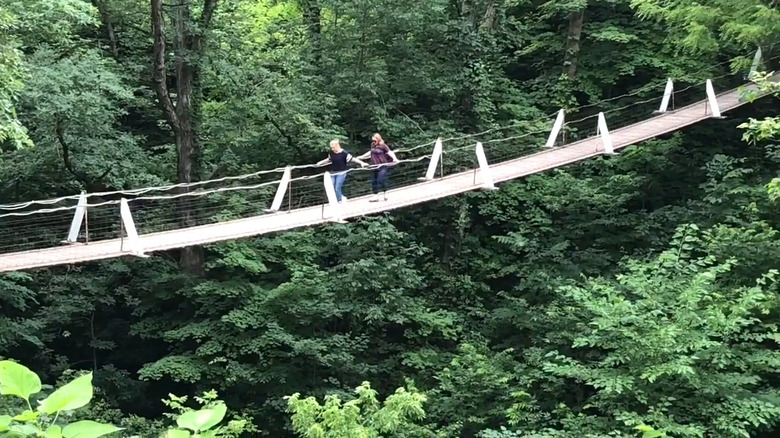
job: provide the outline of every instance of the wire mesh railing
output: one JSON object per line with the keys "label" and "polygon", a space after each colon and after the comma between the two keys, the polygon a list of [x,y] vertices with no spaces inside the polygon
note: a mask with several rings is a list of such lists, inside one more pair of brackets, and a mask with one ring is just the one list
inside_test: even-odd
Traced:
{"label": "wire mesh railing", "polygon": [[[284,167],[184,185],[179,184],[122,191],[88,194],[86,213],[74,242],[86,243],[117,238],[125,233],[120,217],[120,198],[125,198],[139,234],[148,234],[271,214],[268,210],[276,193]],[[482,142],[489,163],[494,164],[534,154],[542,151],[557,113],[533,120],[522,120],[484,132],[443,139],[441,156],[436,173],[438,178],[478,167],[474,146],[477,141]],[[0,205],[0,254],[54,247],[65,241],[80,199],[79,194],[55,199]],[[659,81],[626,94],[575,108],[565,109],[565,122],[554,146],[567,145],[596,134],[598,113],[604,113],[610,132],[655,116],[660,106],[666,81]],[[323,205],[328,201],[323,185],[323,169],[313,165],[291,166],[292,177],[287,187],[280,210],[287,211]],[[732,89],[745,82],[746,71],[739,71],[714,75],[712,70],[689,75],[685,80],[675,82],[668,111],[706,100],[705,82],[709,77],[716,92]],[[388,190],[418,183],[428,167],[435,141],[396,150],[401,162],[389,167]],[[371,179],[375,169],[349,169],[343,192],[346,199],[360,197],[373,193]],[[777,65],[780,55],[765,61],[769,65]]]}

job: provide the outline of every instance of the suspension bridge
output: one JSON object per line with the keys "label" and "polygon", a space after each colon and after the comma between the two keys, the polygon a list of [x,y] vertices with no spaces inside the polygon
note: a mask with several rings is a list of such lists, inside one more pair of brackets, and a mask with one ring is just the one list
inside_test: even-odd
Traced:
{"label": "suspension bridge", "polygon": [[[711,118],[722,118],[722,114],[748,103],[744,93],[757,91],[755,84],[745,84],[716,95],[714,81],[721,78],[732,87],[737,79],[733,74],[711,79],[677,90],[671,79],[648,89],[622,96],[639,98],[644,94],[656,92],[653,97],[624,106],[596,112],[574,121],[566,121],[568,113],[563,110],[534,122],[521,122],[514,126],[524,134],[474,141],[479,137],[489,137],[488,132],[447,139],[395,151],[404,155],[424,149],[432,152],[420,156],[400,159],[393,167],[392,181],[395,187],[387,192],[387,200],[369,203],[366,178],[372,169],[350,169],[345,191],[351,197],[343,203],[337,204],[329,172],[317,173],[315,165],[286,167],[208,181],[122,191],[76,195],[0,206],[0,272],[5,272],[93,261],[124,256],[146,257],[151,253],[242,238],[349,219],[379,213],[472,191],[497,189],[496,184],[568,165],[597,156],[616,154],[618,150],[683,128]],[[148,195],[155,191],[175,191],[183,188],[189,191],[163,195]],[[252,185],[230,185],[248,179],[262,180]],[[780,74],[772,74],[769,81],[780,82]],[[605,101],[577,109],[607,105]],[[187,223],[180,214],[187,210]],[[281,173],[281,179],[268,178]],[[616,106],[620,99],[614,98],[612,104]],[[293,178],[293,172],[305,174]]]}

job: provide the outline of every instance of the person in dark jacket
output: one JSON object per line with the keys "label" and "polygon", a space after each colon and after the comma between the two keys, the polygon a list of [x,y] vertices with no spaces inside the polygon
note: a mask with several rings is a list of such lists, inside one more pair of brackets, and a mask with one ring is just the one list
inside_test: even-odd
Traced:
{"label": "person in dark jacket", "polygon": [[384,200],[388,200],[386,196],[389,166],[399,161],[393,151],[387,145],[379,133],[375,133],[372,137],[371,146],[370,150],[359,158],[366,158],[370,156],[370,162],[373,168],[372,175],[372,186],[373,196],[368,200],[374,202],[379,201],[379,195],[381,191]]}
{"label": "person in dark jacket", "polygon": [[317,165],[323,165],[330,164],[332,173],[331,177],[335,191],[337,200],[340,203],[348,199],[342,195],[342,187],[347,176],[348,163],[354,161],[364,168],[368,165],[359,159],[354,157],[348,152],[342,148],[338,139],[334,139],[330,143],[331,150],[327,158],[317,163]]}

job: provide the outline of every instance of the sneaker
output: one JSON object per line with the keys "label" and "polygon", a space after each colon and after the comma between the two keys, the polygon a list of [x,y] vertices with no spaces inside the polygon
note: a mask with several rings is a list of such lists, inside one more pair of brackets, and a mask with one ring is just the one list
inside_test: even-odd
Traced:
{"label": "sneaker", "polygon": [[337,202],[340,204],[341,204],[347,201],[349,199],[345,196],[342,196],[342,199]]}
{"label": "sneaker", "polygon": [[369,199],[369,202],[377,202],[379,199],[377,194],[373,194]]}
{"label": "sneaker", "polygon": [[385,191],[383,194],[383,200],[385,201],[389,200],[388,199]]}

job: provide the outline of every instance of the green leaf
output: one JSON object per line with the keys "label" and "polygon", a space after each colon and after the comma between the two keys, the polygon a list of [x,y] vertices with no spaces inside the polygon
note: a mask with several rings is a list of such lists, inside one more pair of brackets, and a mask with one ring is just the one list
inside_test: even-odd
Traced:
{"label": "green leaf", "polygon": [[[15,424],[10,427],[10,431],[15,434],[18,434],[23,437],[30,436],[38,436],[38,433],[41,431],[36,425],[28,423],[23,424]],[[13,434],[9,436],[18,436]]]}
{"label": "green leaf", "polygon": [[100,423],[89,420],[83,420],[68,425],[63,429],[62,434],[64,438],[95,438],[99,437],[122,430],[122,429],[109,424]]}
{"label": "green leaf", "polygon": [[62,429],[60,426],[56,425],[51,425],[45,432],[45,437],[48,438],[62,438]]}
{"label": "green leaf", "polygon": [[203,409],[196,411],[190,411],[183,414],[177,419],[177,424],[179,427],[189,429],[195,431],[200,431],[207,430],[219,423],[225,416],[227,408],[225,404],[220,404],[212,408]]}
{"label": "green leaf", "polygon": [[13,417],[13,421],[14,420],[21,422],[32,422],[36,421],[39,416],[39,412],[34,412],[30,410],[26,410],[19,414]]}
{"label": "green leaf", "polygon": [[165,433],[164,438],[189,438],[191,435],[189,431],[178,429],[170,429]]}
{"label": "green leaf", "polygon": [[7,431],[9,426],[12,421],[13,420],[11,416],[7,415],[3,415],[1,416],[0,417],[0,432]]}
{"label": "green leaf", "polygon": [[0,363],[0,394],[18,396],[28,401],[30,395],[37,393],[41,390],[41,382],[39,377],[25,366],[6,360]]}
{"label": "green leaf", "polygon": [[656,430],[649,426],[645,425],[639,425],[634,428],[642,432],[643,432],[642,438],[653,438],[660,437],[664,435],[663,432],[656,431]]}
{"label": "green leaf", "polygon": [[92,372],[77,378],[58,389],[41,402],[38,410],[47,414],[53,414],[59,411],[77,409],[88,404],[93,395],[92,378]]}

